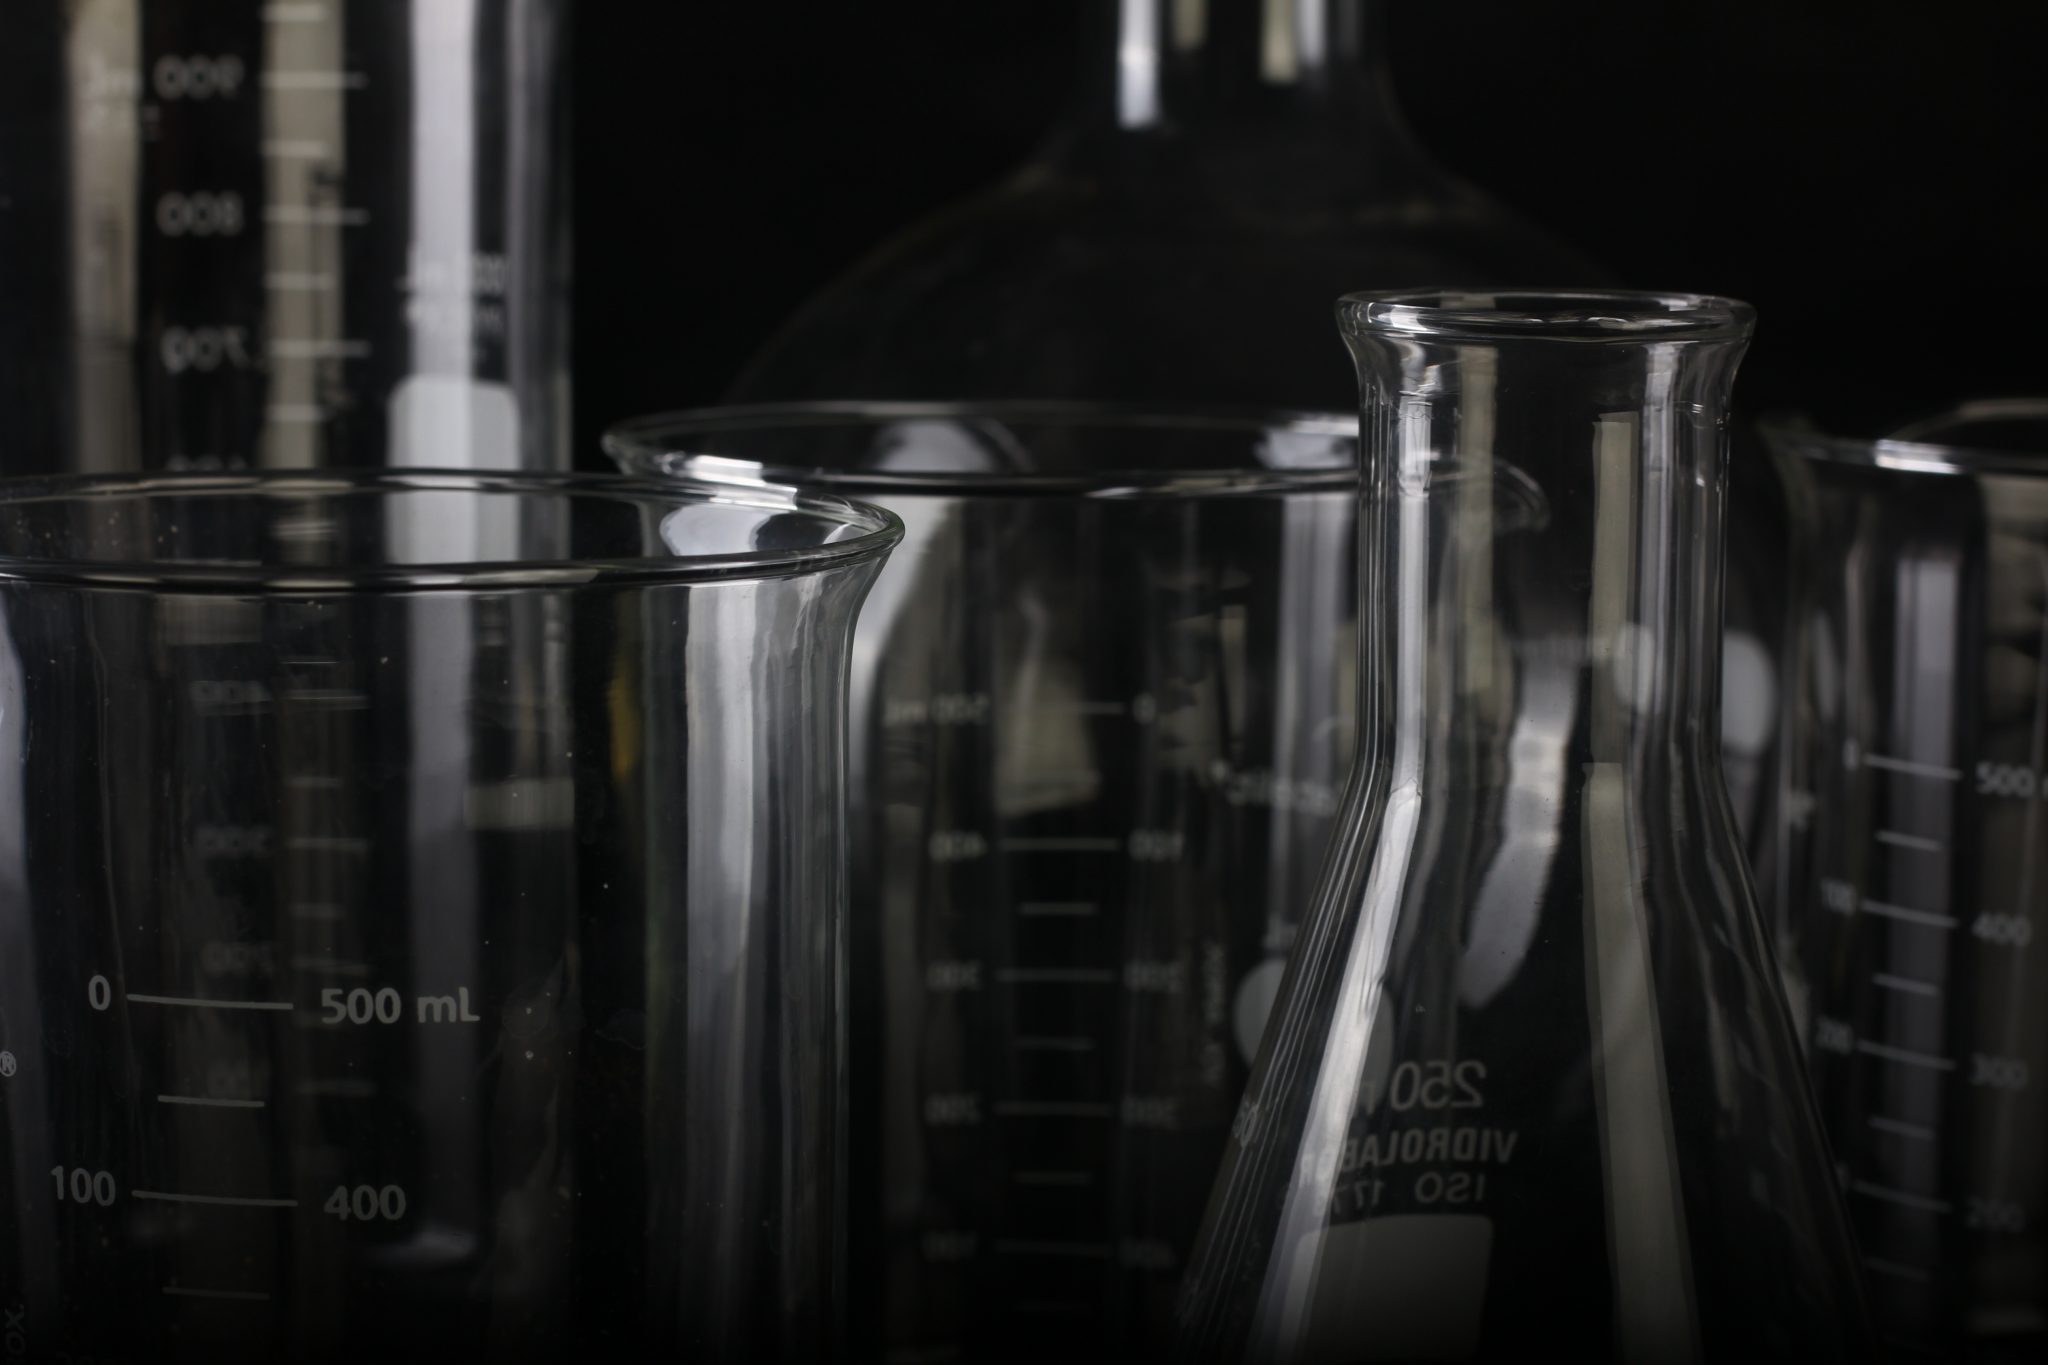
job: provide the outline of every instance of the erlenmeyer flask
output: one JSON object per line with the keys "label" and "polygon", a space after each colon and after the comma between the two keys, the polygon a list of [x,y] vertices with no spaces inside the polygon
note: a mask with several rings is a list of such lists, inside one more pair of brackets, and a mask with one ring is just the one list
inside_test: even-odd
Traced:
{"label": "erlenmeyer flask", "polygon": [[1361,555],[1369,612],[1362,613],[1360,756],[1336,842],[1268,1027],[1183,1294],[1183,1345],[1191,1358],[1317,1361],[1551,1358],[1637,1362],[1863,1358],[1863,1310],[1840,1204],[1717,770],[1718,645],[1725,397],[1753,319],[1745,304],[1695,295],[1431,293],[1347,298],[1339,317],[1361,373],[1365,444]]}

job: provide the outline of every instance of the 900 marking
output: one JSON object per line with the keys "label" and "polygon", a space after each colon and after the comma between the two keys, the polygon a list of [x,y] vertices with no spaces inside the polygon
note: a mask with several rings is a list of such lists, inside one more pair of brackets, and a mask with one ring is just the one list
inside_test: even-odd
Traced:
{"label": "900 marking", "polygon": [[[377,989],[328,987],[321,991],[322,1024],[396,1024],[405,1016],[404,999],[396,989],[388,987]],[[467,988],[462,986],[451,996],[422,995],[415,999],[414,1017],[417,1023],[480,1023],[481,1017],[472,1010]]]}

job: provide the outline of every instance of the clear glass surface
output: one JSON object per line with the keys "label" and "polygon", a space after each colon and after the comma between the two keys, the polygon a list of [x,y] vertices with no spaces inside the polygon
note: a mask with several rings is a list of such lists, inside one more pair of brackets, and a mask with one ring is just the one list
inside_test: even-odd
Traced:
{"label": "clear glass surface", "polygon": [[2048,400],[2006,400],[1968,404],[1882,440],[1838,437],[1784,421],[1768,427],[1796,516],[1784,844],[1795,855],[1772,892],[1793,953],[1787,959],[1825,1120],[1849,1185],[1851,1212],[1884,1330],[1914,1354],[1980,1362],[2037,1360],[2048,1344],[2048,971],[2038,959],[2048,918],[2042,805],[2048,794],[2048,414]]}
{"label": "clear glass surface", "polygon": [[1597,267],[1431,161],[1408,130],[1394,98],[1384,34],[1386,0],[1244,0],[1207,3],[1086,4],[1080,99],[1038,157],[997,189],[908,230],[807,307],[752,363],[733,392],[741,400],[1047,399],[1348,409],[1356,399],[1351,375],[1323,337],[1329,301],[1364,278],[1387,286],[1515,280],[1600,283]]}
{"label": "clear glass surface", "polygon": [[893,1359],[1145,1358],[1157,1352],[1204,1194],[1333,816],[1351,745],[1357,424],[1350,418],[1228,415],[1044,404],[987,407],[855,405],[713,410],[633,423],[612,433],[612,451],[633,470],[816,482],[888,506],[909,528],[872,595],[856,636],[851,731],[855,956],[854,1217],[855,1347]]}
{"label": "clear glass surface", "polygon": [[9,0],[0,23],[0,301],[0,402],[11,418],[0,438],[0,473],[352,466],[567,468],[566,0]]}
{"label": "clear glass surface", "polygon": [[0,1242],[0,1289],[13,1339],[35,1360],[302,1360],[821,1359],[840,1333],[844,1135],[844,689],[853,616],[899,525],[883,512],[772,489],[422,472],[406,474],[112,476],[17,482],[0,492]]}
{"label": "clear glass surface", "polygon": [[1718,634],[1726,395],[1752,322],[1744,304],[1693,295],[1428,293],[1348,297],[1339,313],[1364,394],[1359,763],[1239,1112],[1184,1290],[1181,1349],[1190,1360],[1302,1361],[1567,1359],[1671,1362],[1866,1359],[1854,1262],[1836,1187],[1718,772]]}

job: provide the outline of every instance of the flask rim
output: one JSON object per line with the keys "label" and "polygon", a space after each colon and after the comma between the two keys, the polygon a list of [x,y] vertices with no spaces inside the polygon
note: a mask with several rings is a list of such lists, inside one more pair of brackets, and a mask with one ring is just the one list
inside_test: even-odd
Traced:
{"label": "flask rim", "polygon": [[654,586],[802,576],[854,566],[886,555],[903,537],[902,521],[886,509],[824,493],[767,484],[745,487],[705,480],[631,478],[614,473],[490,472],[464,469],[380,468],[66,475],[13,480],[0,487],[0,514],[36,505],[200,499],[313,502],[437,492],[507,499],[588,500],[635,504],[660,514],[696,507],[805,516],[818,520],[825,535],[815,543],[761,550],[705,550],[618,556],[420,560],[301,565],[264,559],[128,558],[71,552],[25,553],[0,547],[0,581],[59,586],[274,596],[575,588],[627,584]]}
{"label": "flask rim", "polygon": [[1337,303],[1338,325],[1349,340],[1404,339],[1488,342],[1518,340],[1637,345],[1747,339],[1755,325],[1755,308],[1737,299],[1711,294],[1583,288],[1436,288],[1357,292],[1344,295]]}
{"label": "flask rim", "polygon": [[[705,407],[652,414],[617,422],[602,437],[605,450],[629,475],[829,488],[852,496],[917,495],[954,497],[1055,496],[1101,499],[1172,498],[1355,490],[1358,481],[1357,414],[1215,406],[1018,399],[991,401],[802,401]],[[1244,455],[1224,461],[1173,459],[1151,464],[1052,469],[872,469],[801,460],[758,460],[740,457],[719,439],[725,434],[876,429],[917,421],[1062,430],[1097,435],[1121,432],[1245,436]],[[1262,463],[1250,457],[1258,438],[1300,437],[1304,464]]]}

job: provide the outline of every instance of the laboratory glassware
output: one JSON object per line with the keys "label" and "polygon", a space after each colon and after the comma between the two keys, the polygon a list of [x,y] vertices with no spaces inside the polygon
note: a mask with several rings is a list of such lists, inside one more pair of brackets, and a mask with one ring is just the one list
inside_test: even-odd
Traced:
{"label": "laboratory glassware", "polygon": [[1362,381],[1360,754],[1322,882],[1301,928],[1184,1286],[1181,1349],[1199,1360],[1862,1360],[1859,1289],[1839,1196],[1716,766],[1724,402],[1753,314],[1735,301],[1679,294],[1424,292],[1348,296],[1338,313]]}
{"label": "laboratory glassware", "polygon": [[786,491],[443,470],[29,478],[0,491],[0,754],[0,1305],[31,1359],[309,1360],[820,1359],[840,1332],[843,1179],[844,685],[854,613],[899,526],[886,513]]}
{"label": "laboratory glassware", "polygon": [[1844,1179],[1880,1326],[1903,1346],[1961,1361],[2035,1360],[2048,1344],[2048,976],[2035,945],[2048,918],[2042,801],[2048,793],[2048,400],[1973,403],[1880,440],[1841,437],[1785,420],[1767,426],[1795,507],[1796,629],[1783,843],[1798,855],[1775,889],[1815,1084]]}
{"label": "laboratory glassware", "polygon": [[10,0],[0,26],[0,340],[0,395],[12,417],[0,439],[0,474],[148,469],[346,466],[567,467],[567,0]]}
{"label": "laboratory glassware", "polygon": [[737,401],[1013,399],[1242,405],[1344,411],[1355,404],[1354,380],[1337,353],[1319,343],[1330,300],[1366,276],[1390,285],[1602,279],[1592,263],[1432,161],[1417,143],[1396,103],[1386,30],[1393,0],[1106,0],[1077,7],[1086,23],[1076,105],[1038,155],[996,190],[912,228],[803,309],[748,367],[731,396]]}
{"label": "laboratory glassware", "polygon": [[1350,750],[1356,418],[1210,415],[1060,404],[991,405],[829,405],[710,410],[633,422],[613,432],[610,447],[631,471],[812,482],[889,507],[909,528],[872,594],[856,636],[850,737],[854,958],[853,1204],[856,1341],[893,1359],[1042,1359],[1046,1353],[1141,1356],[1169,1326],[1175,1286],[1267,1006],[1327,837]]}

